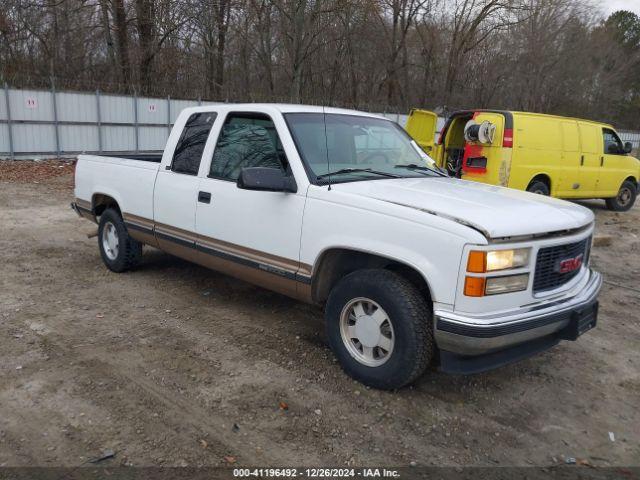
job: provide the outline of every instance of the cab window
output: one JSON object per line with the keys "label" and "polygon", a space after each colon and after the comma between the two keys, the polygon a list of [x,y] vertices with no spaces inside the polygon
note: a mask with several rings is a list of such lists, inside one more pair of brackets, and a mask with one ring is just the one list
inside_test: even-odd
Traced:
{"label": "cab window", "polygon": [[227,118],[218,138],[210,168],[209,177],[223,180],[236,181],[242,169],[248,167],[263,167],[278,168],[285,172],[288,170],[288,163],[275,126],[272,120],[267,115],[254,113],[232,113]]}
{"label": "cab window", "polygon": [[618,136],[613,130],[604,128],[603,131],[604,149],[604,153],[609,154],[622,154],[624,150],[622,142]]}
{"label": "cab window", "polygon": [[190,116],[186,123],[173,155],[171,169],[173,172],[192,175],[197,175],[204,148],[214,121],[217,115],[212,112],[195,113]]}

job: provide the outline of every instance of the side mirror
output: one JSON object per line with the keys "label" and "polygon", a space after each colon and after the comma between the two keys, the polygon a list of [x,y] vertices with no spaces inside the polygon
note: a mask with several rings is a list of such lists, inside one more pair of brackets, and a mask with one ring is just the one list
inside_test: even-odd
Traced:
{"label": "side mirror", "polygon": [[297,186],[295,180],[292,176],[286,176],[282,170],[276,168],[260,167],[250,167],[242,169],[240,175],[237,180],[237,187],[241,189],[265,191],[278,192],[284,192],[297,193]]}
{"label": "side mirror", "polygon": [[625,154],[630,154],[633,149],[633,145],[631,142],[627,142],[624,144],[624,148],[623,150]]}

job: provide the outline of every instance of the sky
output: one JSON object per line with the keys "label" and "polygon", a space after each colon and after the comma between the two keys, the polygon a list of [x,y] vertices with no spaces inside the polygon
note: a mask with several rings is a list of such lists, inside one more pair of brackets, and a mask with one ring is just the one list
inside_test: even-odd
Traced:
{"label": "sky", "polygon": [[601,9],[606,16],[618,10],[628,10],[640,15],[640,0],[598,0]]}

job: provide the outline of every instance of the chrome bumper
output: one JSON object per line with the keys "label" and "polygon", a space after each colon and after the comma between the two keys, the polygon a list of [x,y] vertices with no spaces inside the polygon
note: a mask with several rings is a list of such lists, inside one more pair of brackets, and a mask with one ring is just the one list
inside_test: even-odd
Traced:
{"label": "chrome bumper", "polygon": [[478,356],[495,352],[556,334],[566,328],[574,316],[584,308],[594,305],[597,312],[597,297],[602,285],[602,276],[590,269],[588,282],[579,293],[571,297],[540,305],[522,308],[506,314],[467,316],[445,311],[434,311],[434,330],[435,339],[439,349],[456,355],[469,356]]}

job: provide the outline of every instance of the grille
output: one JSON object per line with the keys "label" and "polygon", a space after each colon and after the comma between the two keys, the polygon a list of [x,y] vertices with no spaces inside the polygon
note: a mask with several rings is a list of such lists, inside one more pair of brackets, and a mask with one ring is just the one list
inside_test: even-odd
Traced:
{"label": "grille", "polygon": [[533,290],[535,293],[557,288],[564,284],[573,278],[579,273],[580,269],[564,273],[559,273],[559,265],[562,260],[577,257],[580,253],[584,254],[583,265],[588,261],[588,247],[590,244],[590,237],[579,242],[569,244],[543,248],[538,251],[536,262]]}

